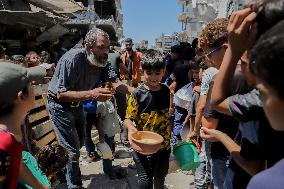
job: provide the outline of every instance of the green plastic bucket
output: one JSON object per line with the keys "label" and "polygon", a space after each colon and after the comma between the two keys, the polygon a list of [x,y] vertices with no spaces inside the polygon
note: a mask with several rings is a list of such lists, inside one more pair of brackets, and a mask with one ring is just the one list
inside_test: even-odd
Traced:
{"label": "green plastic bucket", "polygon": [[182,143],[175,145],[173,149],[173,153],[178,164],[182,170],[187,171],[194,169],[198,167],[200,163],[196,147],[192,142],[182,142]]}

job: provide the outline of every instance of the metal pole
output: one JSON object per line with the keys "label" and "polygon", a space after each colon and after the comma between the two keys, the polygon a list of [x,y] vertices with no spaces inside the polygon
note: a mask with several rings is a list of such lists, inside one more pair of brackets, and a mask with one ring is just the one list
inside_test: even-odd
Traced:
{"label": "metal pole", "polygon": [[103,1],[101,1],[101,19],[102,17],[102,13],[103,7],[102,9],[103,5]]}
{"label": "metal pole", "polygon": [[94,0],[88,0],[88,10],[94,10]]}

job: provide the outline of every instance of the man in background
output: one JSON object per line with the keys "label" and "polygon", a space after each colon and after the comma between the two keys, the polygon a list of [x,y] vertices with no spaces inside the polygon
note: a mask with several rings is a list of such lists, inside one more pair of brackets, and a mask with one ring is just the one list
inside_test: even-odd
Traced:
{"label": "man in background", "polygon": [[141,58],[141,53],[133,50],[133,42],[131,38],[127,38],[125,41],[125,43],[126,51],[121,55],[121,59],[126,69],[125,70],[122,66],[120,69],[121,73],[121,79],[125,80],[129,80],[128,81],[129,84],[131,82],[133,87],[136,87],[141,80],[140,66]]}

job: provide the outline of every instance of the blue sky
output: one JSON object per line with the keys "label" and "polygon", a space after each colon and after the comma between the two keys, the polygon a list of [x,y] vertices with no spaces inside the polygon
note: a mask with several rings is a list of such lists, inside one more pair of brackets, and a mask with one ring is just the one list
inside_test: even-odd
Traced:
{"label": "blue sky", "polygon": [[166,34],[170,34],[176,31],[181,31],[181,23],[178,22],[178,17],[181,12],[182,7],[178,4],[178,0],[121,0],[122,6],[122,11],[124,18],[123,22],[124,36],[127,37],[132,37],[135,42],[142,40],[148,40],[150,45],[154,45],[155,38],[161,35],[162,32]]}

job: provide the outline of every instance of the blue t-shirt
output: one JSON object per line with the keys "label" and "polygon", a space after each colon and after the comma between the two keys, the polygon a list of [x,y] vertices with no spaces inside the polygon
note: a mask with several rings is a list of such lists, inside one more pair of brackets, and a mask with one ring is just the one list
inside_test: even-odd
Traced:
{"label": "blue t-shirt", "polygon": [[272,167],[259,173],[252,178],[248,185],[247,189],[284,189],[284,159],[282,159]]}
{"label": "blue t-shirt", "polygon": [[91,66],[87,61],[86,54],[86,50],[83,48],[73,48],[63,55],[58,62],[52,79],[49,85],[48,95],[56,99],[57,93],[69,91],[82,91],[89,90],[94,88],[97,80],[101,80],[103,82],[108,81],[113,82],[117,81],[117,76],[110,63],[107,64],[106,67],[99,67]]}

